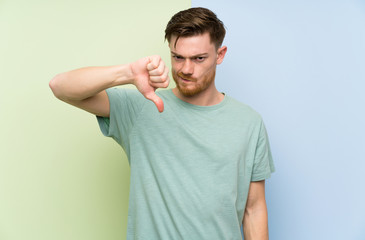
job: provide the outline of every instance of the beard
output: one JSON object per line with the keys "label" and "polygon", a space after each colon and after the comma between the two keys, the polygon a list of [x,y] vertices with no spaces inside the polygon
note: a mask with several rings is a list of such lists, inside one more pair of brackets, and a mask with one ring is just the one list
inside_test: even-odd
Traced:
{"label": "beard", "polygon": [[[180,72],[176,72],[176,71],[172,69],[172,75],[177,88],[182,95],[186,97],[191,97],[196,95],[204,91],[209,88],[214,81],[215,77],[215,70],[211,71],[203,76],[200,80],[193,78],[192,77],[188,75],[184,75],[184,74]],[[180,78],[182,78],[191,81],[188,83],[183,82]]]}

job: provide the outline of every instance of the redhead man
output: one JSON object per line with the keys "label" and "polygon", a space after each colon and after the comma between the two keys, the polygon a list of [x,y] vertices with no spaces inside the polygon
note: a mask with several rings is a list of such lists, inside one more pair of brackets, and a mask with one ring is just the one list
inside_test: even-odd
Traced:
{"label": "redhead man", "polygon": [[[177,87],[171,89],[154,91],[158,88],[166,88],[169,84],[168,68],[159,56],[149,56],[127,64],[104,67],[87,67],[59,74],[51,80],[50,87],[57,98],[96,115],[103,134],[112,138],[119,143],[126,152],[131,169],[130,193],[128,217],[127,239],[170,240],[213,240],[241,239],[240,229],[243,223],[244,236],[245,240],[268,240],[268,223],[265,195],[265,179],[269,178],[274,169],[266,130],[260,115],[249,107],[218,91],[215,85],[216,68],[223,60],[228,48],[222,45],[225,34],[225,29],[223,24],[212,11],[204,8],[190,8],[174,15],[166,26],[165,34],[171,53],[172,75]],[[135,90],[115,87],[132,83],[136,86]]]}

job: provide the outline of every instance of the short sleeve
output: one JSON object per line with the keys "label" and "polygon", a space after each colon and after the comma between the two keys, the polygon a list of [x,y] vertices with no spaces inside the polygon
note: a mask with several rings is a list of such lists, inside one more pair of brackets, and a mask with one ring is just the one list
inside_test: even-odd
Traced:
{"label": "short sleeve", "polygon": [[264,123],[261,121],[260,129],[257,143],[255,152],[255,156],[253,166],[253,170],[251,178],[251,181],[259,181],[264,180],[270,177],[271,173],[275,171],[275,169],[270,148],[269,140],[268,137],[266,129]]}
{"label": "short sleeve", "polygon": [[133,89],[119,88],[111,88],[106,90],[109,99],[110,109],[110,117],[103,117],[97,116],[98,123],[102,133],[108,137],[112,137],[118,144],[122,146],[124,150],[128,151],[129,134],[145,103],[147,101],[139,91]]}

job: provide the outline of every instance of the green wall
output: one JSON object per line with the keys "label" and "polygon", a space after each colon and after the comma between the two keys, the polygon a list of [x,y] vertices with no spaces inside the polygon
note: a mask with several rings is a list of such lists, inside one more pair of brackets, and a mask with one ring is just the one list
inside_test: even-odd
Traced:
{"label": "green wall", "polygon": [[159,54],[169,63],[169,55],[167,44],[163,40],[165,26],[172,14],[191,5],[190,1],[170,0],[140,1],[136,0],[78,1],[52,1],[0,0],[0,120],[0,240],[68,240],[125,239],[126,230],[129,181],[129,167],[123,151],[113,140],[103,137],[97,125],[96,118],[92,115],[63,103],[55,98],[48,86],[50,79],[58,73],[85,66],[110,65],[130,62],[146,55]]}

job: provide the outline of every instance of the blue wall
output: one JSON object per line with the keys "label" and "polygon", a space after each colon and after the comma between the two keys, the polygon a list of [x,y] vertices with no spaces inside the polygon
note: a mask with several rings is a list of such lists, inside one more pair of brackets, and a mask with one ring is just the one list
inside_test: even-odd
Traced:
{"label": "blue wall", "polygon": [[365,239],[365,182],[363,177],[365,170],[365,93],[365,2],[349,0],[289,1],[282,0],[238,1],[193,0],[191,6],[202,6],[212,9],[224,22],[227,28],[227,36],[225,42],[229,49],[224,63],[218,67],[217,86],[220,90],[250,105],[263,116],[269,133],[277,171],[267,183],[267,198],[269,213],[270,240],[304,240],[343,239],[356,240]]}

